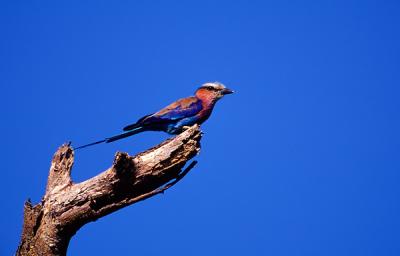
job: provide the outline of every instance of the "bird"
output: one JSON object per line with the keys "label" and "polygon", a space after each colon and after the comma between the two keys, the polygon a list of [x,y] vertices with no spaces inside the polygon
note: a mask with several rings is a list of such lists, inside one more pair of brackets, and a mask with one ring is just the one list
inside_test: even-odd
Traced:
{"label": "bird", "polygon": [[146,131],[162,131],[172,135],[179,134],[189,127],[195,124],[199,124],[200,125],[207,120],[210,116],[216,103],[226,95],[234,93],[234,91],[226,87],[222,83],[216,82],[210,82],[202,84],[195,92],[196,95],[179,99],[159,111],[152,114],[146,115],[141,118],[134,123],[128,125],[123,128],[123,133],[81,146],[74,148],[79,149],[102,143],[109,143]]}

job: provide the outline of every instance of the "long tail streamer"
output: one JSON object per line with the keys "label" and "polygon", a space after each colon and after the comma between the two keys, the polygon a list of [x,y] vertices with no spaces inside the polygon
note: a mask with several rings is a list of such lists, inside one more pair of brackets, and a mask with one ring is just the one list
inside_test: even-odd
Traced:
{"label": "long tail streamer", "polygon": [[80,149],[98,144],[104,143],[108,143],[125,138],[141,132],[145,130],[141,127],[138,127],[137,129],[127,132],[117,135],[98,141],[84,145],[74,148],[75,150]]}

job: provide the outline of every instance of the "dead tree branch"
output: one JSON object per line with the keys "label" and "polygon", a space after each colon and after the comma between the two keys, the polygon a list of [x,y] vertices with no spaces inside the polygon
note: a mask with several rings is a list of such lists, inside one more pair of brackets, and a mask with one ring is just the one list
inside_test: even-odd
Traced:
{"label": "dead tree branch", "polygon": [[111,167],[98,175],[81,183],[74,184],[70,175],[74,160],[74,152],[70,145],[62,145],[55,154],[52,161],[45,194],[41,202],[33,206],[29,200],[24,204],[24,221],[21,239],[16,255],[65,255],[71,238],[82,226],[129,205],[146,199],[164,191],[174,185],[188,173],[197,162],[193,162],[182,172],[184,165],[200,151],[201,132],[199,126],[195,125],[177,136],[165,141],[159,145],[133,157],[125,153],[117,152]]}

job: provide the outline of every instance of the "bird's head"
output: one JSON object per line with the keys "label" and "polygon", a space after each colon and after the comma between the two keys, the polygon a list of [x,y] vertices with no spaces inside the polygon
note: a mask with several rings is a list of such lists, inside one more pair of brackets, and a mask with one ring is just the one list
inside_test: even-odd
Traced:
{"label": "bird's head", "polygon": [[211,82],[203,84],[201,87],[197,88],[196,95],[197,97],[202,98],[206,97],[215,100],[217,100],[228,94],[230,94],[234,93],[234,91],[225,87],[222,83],[216,82]]}

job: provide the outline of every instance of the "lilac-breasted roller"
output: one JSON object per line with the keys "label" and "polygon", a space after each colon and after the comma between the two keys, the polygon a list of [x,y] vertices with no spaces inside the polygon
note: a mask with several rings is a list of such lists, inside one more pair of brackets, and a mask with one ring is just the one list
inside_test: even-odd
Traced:
{"label": "lilac-breasted roller", "polygon": [[212,83],[206,83],[197,89],[194,96],[189,97],[178,100],[157,112],[140,118],[137,122],[129,125],[122,129],[126,132],[102,140],[75,148],[76,149],[82,148],[101,143],[108,143],[131,136],[138,133],[146,131],[163,131],[172,134],[178,134],[183,131],[185,127],[194,125],[195,124],[201,124],[209,118],[217,101],[226,95],[234,92],[227,88],[222,84],[217,82]]}

